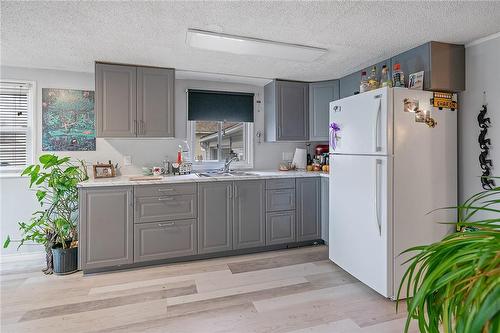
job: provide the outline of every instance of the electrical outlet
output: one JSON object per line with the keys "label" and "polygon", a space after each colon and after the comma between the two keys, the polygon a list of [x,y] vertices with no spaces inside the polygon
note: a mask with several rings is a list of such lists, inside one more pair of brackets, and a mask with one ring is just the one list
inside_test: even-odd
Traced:
{"label": "electrical outlet", "polygon": [[123,162],[124,166],[128,166],[132,165],[132,157],[129,155],[124,155],[123,158]]}

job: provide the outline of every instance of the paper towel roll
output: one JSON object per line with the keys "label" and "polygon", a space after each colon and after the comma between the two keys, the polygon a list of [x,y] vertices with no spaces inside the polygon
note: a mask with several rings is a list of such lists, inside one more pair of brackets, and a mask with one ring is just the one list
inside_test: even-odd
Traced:
{"label": "paper towel roll", "polygon": [[292,162],[296,167],[298,169],[306,169],[307,161],[307,156],[306,149],[300,148],[296,148]]}

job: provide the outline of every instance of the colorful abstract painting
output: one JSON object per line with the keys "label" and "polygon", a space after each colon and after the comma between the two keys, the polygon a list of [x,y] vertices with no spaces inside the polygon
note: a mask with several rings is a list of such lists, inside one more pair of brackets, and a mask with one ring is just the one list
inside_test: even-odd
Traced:
{"label": "colorful abstract painting", "polygon": [[42,88],[42,151],[96,151],[95,126],[94,99],[94,92],[86,90],[56,89],[54,88]]}

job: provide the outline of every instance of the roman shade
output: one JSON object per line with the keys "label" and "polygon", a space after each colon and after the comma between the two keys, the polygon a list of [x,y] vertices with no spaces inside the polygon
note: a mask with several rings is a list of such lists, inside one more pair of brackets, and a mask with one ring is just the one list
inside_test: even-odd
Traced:
{"label": "roman shade", "polygon": [[249,93],[214,91],[198,90],[188,89],[188,120],[193,121],[215,121],[238,122],[254,122],[254,93]]}

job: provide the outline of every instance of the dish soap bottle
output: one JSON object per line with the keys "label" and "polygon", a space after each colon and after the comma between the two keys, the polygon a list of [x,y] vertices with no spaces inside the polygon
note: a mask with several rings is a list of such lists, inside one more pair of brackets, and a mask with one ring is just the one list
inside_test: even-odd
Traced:
{"label": "dish soap bottle", "polygon": [[360,88],[360,93],[361,93],[365,92],[369,90],[369,86],[366,74],[366,71],[362,71],[361,75]]}
{"label": "dish soap bottle", "polygon": [[380,86],[383,87],[391,87],[392,85],[392,80],[390,79],[388,69],[386,65],[383,65],[382,69]]}
{"label": "dish soap bottle", "polygon": [[403,71],[401,71],[400,65],[399,63],[395,63],[393,67],[393,86],[396,87],[405,87],[405,80]]}
{"label": "dish soap bottle", "polygon": [[377,78],[376,67],[377,66],[373,66],[371,70],[371,73],[368,79],[369,90],[373,90],[378,88],[379,86],[379,82]]}

